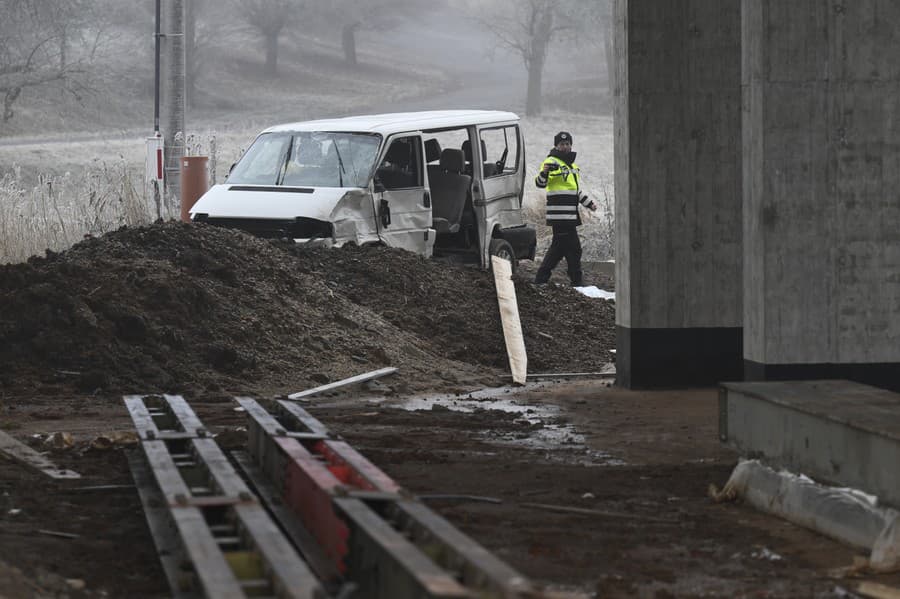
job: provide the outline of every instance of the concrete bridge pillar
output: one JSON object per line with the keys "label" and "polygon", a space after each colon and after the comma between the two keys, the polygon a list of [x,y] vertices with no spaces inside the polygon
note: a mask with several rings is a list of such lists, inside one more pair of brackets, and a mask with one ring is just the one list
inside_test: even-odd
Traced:
{"label": "concrete bridge pillar", "polygon": [[900,4],[893,0],[743,0],[743,116],[744,360],[746,380],[817,378],[845,378],[900,390],[900,100]]}
{"label": "concrete bridge pillar", "polygon": [[616,0],[616,103],[617,319],[619,384],[631,387],[678,386],[733,380],[844,378],[900,390],[900,102],[900,5],[894,0],[791,0]]}
{"label": "concrete bridge pillar", "polygon": [[742,336],[741,103],[741,28],[739,0],[615,0],[616,85],[615,94],[617,286],[617,383],[629,387],[700,385],[742,378]]}

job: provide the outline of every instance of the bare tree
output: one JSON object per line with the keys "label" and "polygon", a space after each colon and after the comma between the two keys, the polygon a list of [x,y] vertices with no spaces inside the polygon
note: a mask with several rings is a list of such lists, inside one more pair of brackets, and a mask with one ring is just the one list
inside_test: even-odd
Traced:
{"label": "bare tree", "polygon": [[184,21],[185,33],[185,95],[187,107],[193,107],[196,90],[196,79],[198,72],[198,66],[201,58],[197,36],[197,2],[189,1],[185,7],[185,17]]}
{"label": "bare tree", "polygon": [[356,40],[356,33],[362,29],[376,29],[382,31],[392,28],[402,19],[431,10],[431,5],[417,0],[333,0],[323,12],[320,6],[315,7],[318,17],[329,21],[340,23],[341,31],[342,48],[346,62],[352,65],[357,65]]}
{"label": "bare tree", "polygon": [[484,27],[491,31],[501,46],[508,48],[521,57],[528,74],[527,82],[526,115],[539,115],[542,109],[542,82],[544,69],[552,43],[566,31],[573,31],[579,27],[578,17],[583,6],[574,0],[499,0],[478,10],[478,19]]}
{"label": "bare tree", "polygon": [[215,32],[221,33],[226,25],[223,21],[221,13],[214,4],[206,0],[190,0],[185,5],[185,91],[186,103],[189,108],[193,108],[195,104],[197,91],[197,83],[210,55],[209,49],[215,37]]}
{"label": "bare tree", "polygon": [[185,93],[186,104],[188,108],[194,108],[197,100],[198,84],[204,69],[208,67],[215,52],[214,48],[217,42],[229,39],[234,32],[234,25],[228,11],[222,11],[217,3],[211,0],[188,0],[184,5]]}
{"label": "bare tree", "polygon": [[300,14],[305,4],[303,0],[236,0],[235,6],[245,22],[263,37],[265,52],[265,72],[270,75],[277,75],[277,67],[279,44],[279,39],[285,27],[298,22]]}
{"label": "bare tree", "polygon": [[583,36],[579,35],[579,39],[586,37],[590,43],[601,46],[603,50],[609,97],[613,95],[613,80],[615,69],[615,60],[613,44],[614,27],[613,0],[596,0],[577,7],[576,8],[575,16],[580,24],[579,29],[588,34]]}
{"label": "bare tree", "polygon": [[3,99],[2,122],[8,122],[15,114],[13,108],[23,91],[30,88],[37,88],[61,82],[64,90],[77,94],[80,84],[75,75],[81,71],[81,58],[73,60],[69,55],[68,48],[74,32],[83,25],[74,16],[78,11],[79,0],[0,0],[0,14],[4,15],[0,23],[0,95]]}
{"label": "bare tree", "polygon": [[73,43],[82,42],[81,36],[93,18],[93,3],[88,0],[32,0],[32,9],[36,18],[54,33],[54,38],[58,50],[59,66],[62,70],[67,66],[69,58],[69,48]]}

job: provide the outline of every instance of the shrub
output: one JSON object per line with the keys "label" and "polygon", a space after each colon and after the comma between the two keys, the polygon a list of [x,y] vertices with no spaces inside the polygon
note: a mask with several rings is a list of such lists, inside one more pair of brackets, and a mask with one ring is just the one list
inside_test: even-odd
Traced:
{"label": "shrub", "polygon": [[25,184],[20,169],[15,168],[0,179],[0,263],[19,262],[46,250],[61,251],[89,235],[99,235],[125,225],[132,226],[149,223],[159,215],[143,190],[142,175],[122,160],[111,164],[102,163],[97,167],[84,170],[80,176],[73,176],[70,171],[58,176],[41,174],[34,185]]}

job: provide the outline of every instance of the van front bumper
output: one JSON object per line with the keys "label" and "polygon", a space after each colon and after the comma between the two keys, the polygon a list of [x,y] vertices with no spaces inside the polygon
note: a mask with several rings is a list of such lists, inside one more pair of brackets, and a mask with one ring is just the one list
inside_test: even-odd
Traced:
{"label": "van front bumper", "polygon": [[334,229],[332,223],[305,217],[299,217],[292,219],[272,219],[229,217],[216,217],[200,213],[194,215],[193,221],[210,225],[241,230],[258,237],[270,239],[320,240],[329,240],[333,238]]}

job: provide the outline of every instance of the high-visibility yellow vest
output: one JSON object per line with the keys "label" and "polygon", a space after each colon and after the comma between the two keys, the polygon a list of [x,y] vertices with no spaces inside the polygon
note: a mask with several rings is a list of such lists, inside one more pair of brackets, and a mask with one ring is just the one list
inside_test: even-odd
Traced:
{"label": "high-visibility yellow vest", "polygon": [[[572,224],[576,226],[582,224],[578,210],[578,204],[588,205],[589,201],[586,195],[580,188],[580,170],[576,163],[568,164],[554,156],[549,156],[541,163],[541,169],[535,178],[536,186],[547,190],[547,202],[546,225]],[[553,167],[545,178],[542,173],[544,165],[550,163]]]}

